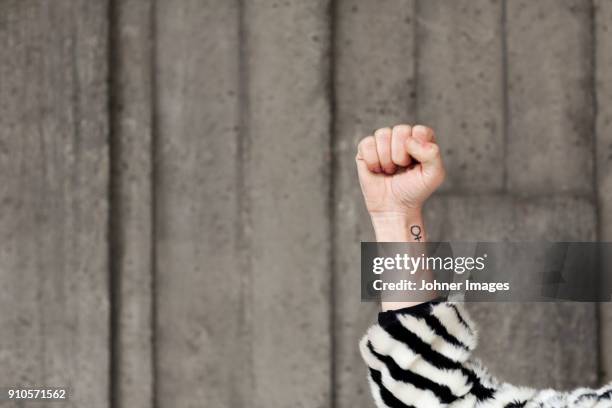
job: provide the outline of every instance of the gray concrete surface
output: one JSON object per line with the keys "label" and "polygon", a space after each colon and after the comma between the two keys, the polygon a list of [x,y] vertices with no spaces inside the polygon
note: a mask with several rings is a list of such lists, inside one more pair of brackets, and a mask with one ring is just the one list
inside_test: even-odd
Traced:
{"label": "gray concrete surface", "polygon": [[153,283],[152,266],[153,230],[152,167],[153,117],[152,113],[153,71],[151,64],[153,48],[152,33],[153,3],[149,0],[128,0],[112,3],[110,13],[111,19],[110,48],[114,50],[111,60],[110,126],[111,180],[110,193],[111,205],[110,214],[111,276],[113,317],[111,323],[114,364],[110,378],[112,383],[110,396],[113,406],[120,408],[147,408],[152,406],[154,382],[153,367],[152,287]]}
{"label": "gray concrete surface", "polygon": [[177,1],[157,2],[155,20],[155,107],[156,129],[154,154],[155,246],[155,333],[153,338],[155,355],[155,407],[186,407],[201,406],[204,400],[209,407],[248,406],[253,387],[250,322],[247,317],[249,310],[245,300],[252,289],[247,284],[241,238],[242,233],[240,188],[242,181],[239,134],[240,130],[239,29],[239,10],[237,1]]}
{"label": "gray concrete surface", "polygon": [[565,191],[589,194],[593,192],[593,111],[593,25],[590,0],[571,0],[558,2],[554,0],[520,0],[507,2],[506,22],[507,44],[508,140],[506,166],[508,173],[508,188],[514,193],[536,193]]}
{"label": "gray concrete surface", "polygon": [[[0,119],[0,364],[0,382],[5,387],[22,385],[68,387],[70,400],[62,405],[66,407],[108,407],[110,352],[107,224],[109,171],[107,95],[107,1],[87,2],[67,1],[53,3],[11,1],[0,4]],[[3,402],[4,406],[36,407],[41,402]]]}
{"label": "gray concrete surface", "polygon": [[[596,0],[595,5],[595,57],[595,84],[597,88],[596,99],[597,118],[595,132],[596,144],[595,157],[596,163],[599,224],[599,232],[601,241],[612,241],[612,73],[609,68],[612,64],[612,50],[610,46],[612,42],[612,3],[604,0]],[[602,376],[605,381],[612,381],[612,303],[607,303],[600,306],[601,329],[600,349]],[[612,259],[608,258],[608,262],[612,262]]]}
{"label": "gray concrete surface", "polygon": [[[431,239],[549,240],[609,240],[612,236],[610,159],[612,146],[610,2],[599,0],[457,0],[254,0],[115,0],[108,2],[26,0],[0,3],[0,245],[1,384],[69,385],[75,392],[69,406],[114,407],[372,407],[356,342],[375,317],[376,305],[359,303],[359,241],[374,239],[355,176],[354,158],[357,141],[379,127],[402,123],[426,122],[436,128],[450,174],[442,192],[425,209]],[[474,304],[469,306],[481,326],[480,356],[502,378],[528,385],[564,387],[594,385],[611,376],[612,308],[590,304]]]}
{"label": "gray concrete surface", "polygon": [[245,143],[243,151],[246,209],[247,242],[249,266],[243,273],[248,274],[250,282],[248,304],[252,330],[250,340],[254,386],[248,406],[259,408],[288,406],[303,407],[330,405],[331,344],[330,319],[330,251],[329,194],[331,178],[330,167],[330,69],[329,65],[330,43],[329,0],[279,2],[257,0],[244,3],[244,66],[246,77],[243,105],[245,113],[241,137]]}

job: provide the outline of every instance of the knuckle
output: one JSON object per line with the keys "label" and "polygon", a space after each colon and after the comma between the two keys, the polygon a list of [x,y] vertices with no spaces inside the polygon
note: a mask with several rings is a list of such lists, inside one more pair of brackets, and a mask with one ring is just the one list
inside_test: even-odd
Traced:
{"label": "knuckle", "polygon": [[375,145],[375,141],[373,136],[367,136],[360,141],[358,147],[361,149],[365,149],[370,148]]}
{"label": "knuckle", "polygon": [[427,126],[418,124],[420,125],[416,125],[413,129],[417,130],[422,135],[429,140],[433,140],[435,136],[435,133],[433,129]]}
{"label": "knuckle", "polygon": [[391,129],[387,127],[386,128],[382,128],[378,129],[375,133],[375,137],[379,139],[385,139],[391,136]]}
{"label": "knuckle", "polygon": [[393,127],[393,132],[396,133],[402,134],[411,130],[411,126],[407,124],[398,124]]}

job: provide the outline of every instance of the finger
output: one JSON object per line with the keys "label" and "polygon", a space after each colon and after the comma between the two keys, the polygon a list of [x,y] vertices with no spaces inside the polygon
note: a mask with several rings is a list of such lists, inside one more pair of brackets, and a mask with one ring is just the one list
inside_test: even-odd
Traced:
{"label": "finger", "polygon": [[434,174],[440,171],[443,171],[443,165],[441,159],[439,146],[432,142],[424,142],[419,140],[414,137],[410,137],[406,143],[406,149],[413,158],[420,162],[425,173]]}
{"label": "finger", "polygon": [[374,136],[368,136],[361,141],[358,146],[358,161],[361,160],[366,164],[368,170],[375,173],[381,173],[381,169],[380,162],[378,156],[376,142]]}
{"label": "finger", "polygon": [[375,131],[375,136],[376,146],[381,167],[385,173],[390,174],[395,174],[396,167],[392,160],[391,155],[391,128],[383,128]]}
{"label": "finger", "polygon": [[430,128],[422,125],[416,125],[412,130],[412,136],[418,140],[424,142],[435,142],[435,135],[434,130]]}
{"label": "finger", "polygon": [[380,177],[380,172],[376,173],[370,170],[365,160],[359,156],[361,155],[357,153],[356,162],[357,172],[358,172],[360,183],[366,182],[367,185],[368,180],[371,180],[377,177]]}
{"label": "finger", "polygon": [[406,140],[410,137],[412,129],[409,125],[398,125],[392,128],[391,147],[391,154],[393,163],[397,165],[402,167],[406,167],[410,165],[411,159],[406,149]]}

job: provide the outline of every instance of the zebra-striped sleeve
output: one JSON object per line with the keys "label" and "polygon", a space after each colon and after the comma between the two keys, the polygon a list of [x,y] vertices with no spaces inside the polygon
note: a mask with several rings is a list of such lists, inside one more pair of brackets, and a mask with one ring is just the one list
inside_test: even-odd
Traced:
{"label": "zebra-striped sleeve", "polygon": [[429,302],[410,308],[380,313],[377,324],[371,327],[360,343],[360,351],[369,369],[369,381],[372,394],[378,407],[403,408],[425,408],[448,407],[458,408],[513,407],[569,407],[590,408],[612,407],[612,386],[607,386],[599,390],[579,389],[569,393],[562,393],[549,390],[540,391],[499,382],[489,374],[479,362],[471,359],[470,355],[477,345],[476,327],[461,304],[442,302]]}

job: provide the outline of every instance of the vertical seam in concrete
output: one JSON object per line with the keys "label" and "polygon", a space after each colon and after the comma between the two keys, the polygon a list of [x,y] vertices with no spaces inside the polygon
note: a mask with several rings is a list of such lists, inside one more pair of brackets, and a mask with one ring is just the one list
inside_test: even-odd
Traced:
{"label": "vertical seam in concrete", "polygon": [[509,136],[509,125],[510,121],[509,102],[509,67],[508,63],[509,59],[508,52],[507,25],[507,0],[502,0],[501,5],[502,8],[501,13],[500,30],[502,61],[502,107],[502,153],[503,157],[502,184],[501,190],[504,192],[508,192],[508,158]]}
{"label": "vertical seam in concrete", "polygon": [[249,249],[250,245],[250,200],[246,178],[250,147],[249,118],[250,114],[249,97],[249,86],[250,82],[248,60],[248,36],[246,22],[246,0],[238,0],[237,4],[238,10],[238,69],[238,120],[237,143],[236,180],[235,184],[238,197],[237,213],[235,229],[237,235],[236,242],[236,252],[239,257],[238,263],[241,268],[239,317],[242,321],[240,323],[240,339],[245,343],[244,347],[247,361],[247,370],[246,390],[242,388],[242,394],[240,395],[241,407],[248,407],[248,401],[245,397],[254,391],[255,374],[253,360],[252,327],[252,320],[249,313],[252,300],[250,291],[252,287],[252,262]]}
{"label": "vertical seam in concrete", "polygon": [[328,11],[329,38],[328,43],[328,100],[330,113],[329,120],[329,164],[328,169],[329,173],[328,200],[328,225],[329,245],[328,249],[329,275],[329,317],[330,351],[329,355],[330,361],[330,392],[329,396],[331,408],[338,406],[336,399],[337,373],[336,354],[337,346],[335,332],[336,325],[335,314],[337,304],[335,299],[336,285],[337,284],[335,275],[336,267],[336,221],[335,198],[336,178],[339,174],[336,156],[337,145],[336,130],[336,118],[337,114],[336,105],[336,92],[335,88],[336,82],[336,53],[336,19],[338,15],[338,4],[336,0],[329,0]]}
{"label": "vertical seam in concrete", "polygon": [[598,222],[597,235],[596,239],[599,241],[602,235],[600,222],[600,212],[598,184],[597,142],[598,138],[597,132],[598,108],[597,81],[597,21],[595,0],[590,0],[591,44],[591,81],[590,86],[591,90],[592,110],[591,130],[592,138],[592,143],[593,167],[592,171],[593,177],[593,189],[594,203],[596,214],[596,218]]}
{"label": "vertical seam in concrete", "polygon": [[[593,200],[597,225],[596,232],[596,242],[600,241],[602,233],[598,183],[597,133],[598,109],[597,80],[597,20],[595,0],[591,0],[589,5],[591,32],[591,81],[590,86],[591,90],[592,110],[591,125],[593,166],[592,170],[593,178]],[[595,303],[595,324],[597,347],[597,383],[600,385],[604,378],[603,355],[604,357],[604,346],[602,339],[601,316],[600,303]],[[599,270],[602,270],[603,265],[599,265]]]}
{"label": "vertical seam in concrete", "polygon": [[119,314],[121,310],[120,299],[121,283],[118,276],[119,270],[119,264],[121,213],[118,205],[120,186],[119,169],[121,164],[116,162],[120,158],[119,146],[116,142],[117,120],[116,109],[117,105],[115,88],[117,84],[117,66],[118,62],[114,52],[117,48],[117,30],[118,8],[115,0],[109,0],[107,12],[108,23],[107,44],[107,57],[108,69],[107,88],[108,134],[109,173],[108,194],[108,257],[109,323],[109,395],[108,399],[110,407],[119,408],[119,393],[120,375],[119,364],[121,356]]}
{"label": "vertical seam in concrete", "polygon": [[149,25],[151,44],[150,62],[151,94],[150,98],[151,102],[150,110],[151,116],[151,142],[150,146],[151,172],[150,194],[151,198],[151,243],[150,247],[151,273],[150,291],[151,295],[151,365],[153,371],[151,377],[151,407],[159,408],[159,373],[157,336],[159,332],[158,328],[157,281],[158,270],[157,247],[157,238],[158,202],[157,189],[159,180],[161,157],[159,152],[160,136],[158,113],[159,109],[157,67],[158,44],[157,31],[157,0],[151,0],[150,20]]}
{"label": "vertical seam in concrete", "polygon": [[[73,13],[71,17],[70,52],[70,59],[71,63],[70,68],[71,81],[73,85],[73,89],[71,91],[71,112],[74,129],[73,130],[73,142],[76,150],[78,151],[82,141],[81,135],[82,135],[81,123],[82,115],[80,101],[81,88],[79,66],[79,53],[77,52],[78,30],[75,26],[75,19],[79,18],[77,10],[72,9]],[[76,173],[73,177],[73,181],[77,179],[78,175]]]}
{"label": "vertical seam in concrete", "polygon": [[419,34],[420,16],[420,0],[414,0],[413,7],[414,20],[413,35],[414,48],[413,65],[413,89],[414,97],[410,108],[413,110],[414,116],[415,124],[419,124],[419,105],[418,100],[419,92],[419,72],[420,42]]}

